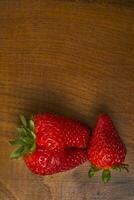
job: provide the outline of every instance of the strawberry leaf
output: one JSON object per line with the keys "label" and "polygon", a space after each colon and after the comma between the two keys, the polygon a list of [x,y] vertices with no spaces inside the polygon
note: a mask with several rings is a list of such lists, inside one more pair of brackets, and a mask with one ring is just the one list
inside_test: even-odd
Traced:
{"label": "strawberry leaf", "polygon": [[34,140],[36,137],[33,131],[30,131],[31,135],[33,138]]}
{"label": "strawberry leaf", "polygon": [[36,147],[36,143],[33,143],[31,148],[30,149],[31,152],[35,151]]}
{"label": "strawberry leaf", "polygon": [[91,166],[91,168],[89,170],[88,175],[90,178],[94,176],[96,172],[100,170],[101,169],[96,168],[95,166]]}
{"label": "strawberry leaf", "polygon": [[17,128],[18,133],[23,137],[23,136],[27,136],[27,132],[25,128],[21,127],[22,128]]}
{"label": "strawberry leaf", "polygon": [[106,183],[110,180],[111,176],[111,174],[110,170],[106,169],[107,170],[103,170],[102,175],[102,180],[105,184]]}
{"label": "strawberry leaf", "polygon": [[121,167],[119,166],[113,166],[112,169],[117,170],[115,171],[121,172]]}
{"label": "strawberry leaf", "polygon": [[30,130],[34,131],[35,126],[34,125],[34,121],[32,120],[29,121]]}
{"label": "strawberry leaf", "polygon": [[17,158],[21,157],[22,154],[24,150],[24,146],[19,147],[18,149],[11,153],[10,158],[13,159],[19,159]]}
{"label": "strawberry leaf", "polygon": [[30,152],[31,148],[30,149],[30,145],[26,146],[25,145],[23,152],[21,153],[21,157]]}
{"label": "strawberry leaf", "polygon": [[23,145],[24,143],[24,141],[20,138],[18,138],[18,139],[10,141],[8,142],[12,145]]}
{"label": "strawberry leaf", "polygon": [[27,121],[25,117],[23,116],[25,115],[20,115],[20,120],[21,122],[24,127],[27,127]]}
{"label": "strawberry leaf", "polygon": [[34,132],[34,122],[31,120],[26,120],[26,118],[22,115],[21,114],[20,119],[22,124],[20,128],[17,129],[17,130],[19,133],[19,137],[15,140],[8,142],[12,145],[20,145],[20,146],[16,151],[12,152],[10,157],[13,159],[13,158],[16,159],[22,156],[23,156],[29,152],[31,153],[32,152],[36,149],[36,136]]}
{"label": "strawberry leaf", "polygon": [[130,167],[126,164],[122,164],[118,166],[113,166],[112,169],[114,169],[120,172],[122,171],[120,170],[127,170],[125,171],[129,172],[128,167]]}
{"label": "strawberry leaf", "polygon": [[126,170],[128,172],[129,172],[129,168],[128,170],[129,165],[125,164],[122,164],[121,167],[121,169]]}
{"label": "strawberry leaf", "polygon": [[92,168],[90,169],[89,170],[88,175],[90,178],[94,176],[95,174],[95,173]]}

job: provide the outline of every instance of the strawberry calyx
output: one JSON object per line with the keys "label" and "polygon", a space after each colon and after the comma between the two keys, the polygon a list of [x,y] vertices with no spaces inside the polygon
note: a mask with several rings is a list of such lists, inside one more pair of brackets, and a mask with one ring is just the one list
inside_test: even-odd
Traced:
{"label": "strawberry calyx", "polygon": [[118,166],[114,166],[111,168],[120,172],[123,170],[127,170],[125,171],[129,172],[129,168],[128,170],[129,165],[127,164],[122,164]]}
{"label": "strawberry calyx", "polygon": [[127,170],[125,171],[129,172],[128,167],[130,166],[127,164],[121,164],[121,165],[110,167],[112,168],[103,169],[95,167],[97,166],[91,165],[91,166],[88,172],[89,179],[90,178],[94,176],[96,172],[101,171],[102,171],[102,179],[103,183],[106,183],[110,180],[111,176],[111,169],[116,170],[120,172],[123,170]]}
{"label": "strawberry calyx", "polygon": [[13,159],[17,159],[29,153],[33,153],[31,152],[35,151],[36,147],[36,140],[35,142],[36,136],[34,132],[35,129],[34,122],[32,119],[28,120],[22,115],[20,115],[21,127],[19,128],[17,128],[18,134],[19,132],[19,137],[16,139],[8,142],[12,145],[15,145],[19,147],[14,151],[11,153],[10,158]]}
{"label": "strawberry calyx", "polygon": [[93,165],[92,164],[88,172],[88,175],[90,178],[94,176],[96,172],[100,171],[102,169],[100,169]]}
{"label": "strawberry calyx", "polygon": [[102,179],[103,183],[107,183],[110,179],[111,177],[111,173],[110,169],[104,169],[102,172]]}

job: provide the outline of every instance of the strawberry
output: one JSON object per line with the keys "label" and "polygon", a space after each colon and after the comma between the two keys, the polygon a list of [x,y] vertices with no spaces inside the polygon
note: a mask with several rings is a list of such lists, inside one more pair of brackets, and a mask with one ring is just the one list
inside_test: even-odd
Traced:
{"label": "strawberry", "polygon": [[79,122],[60,116],[55,115],[53,114],[48,113],[44,114],[39,114],[34,116],[33,119],[33,120],[35,124],[35,129],[37,141],[38,146],[45,148],[47,148],[51,150],[55,148],[61,149],[62,148],[74,147],[81,148],[86,148],[89,140],[89,128]]}
{"label": "strawberry", "polygon": [[87,160],[87,155],[86,150],[76,149],[71,149],[60,151],[54,151],[38,149],[36,151],[23,157],[27,166],[32,172],[37,174],[40,175],[50,175],[56,173],[61,172],[72,169],[75,167],[76,167],[81,164]]}
{"label": "strawberry", "polygon": [[89,177],[92,177],[97,171],[102,170],[102,178],[103,182],[108,182],[111,176],[111,169],[117,169],[121,170],[122,169],[126,169],[128,172],[127,166],[129,165],[124,164],[124,162],[126,154],[126,150],[125,146],[122,142],[114,125],[110,117],[106,114],[101,114],[97,122],[96,126],[93,132],[92,138],[89,145],[88,152],[88,158],[91,163],[91,167],[89,171]]}
{"label": "strawberry", "polygon": [[79,122],[63,117],[48,113],[44,114],[38,114],[33,116],[30,120],[26,120],[24,116],[20,117],[22,125],[18,130],[20,134],[19,138],[15,140],[9,142],[13,145],[18,145],[20,146],[16,151],[11,154],[11,158],[16,158],[23,157],[26,164],[29,168],[33,172],[37,174],[44,175],[51,174],[71,169],[81,164],[87,160],[87,155],[85,150],[87,146],[89,139],[89,128]]}

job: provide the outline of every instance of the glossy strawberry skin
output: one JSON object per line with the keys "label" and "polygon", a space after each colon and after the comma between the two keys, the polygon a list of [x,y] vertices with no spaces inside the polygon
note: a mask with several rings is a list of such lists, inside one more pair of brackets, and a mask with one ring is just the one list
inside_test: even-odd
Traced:
{"label": "glossy strawberry skin", "polygon": [[108,115],[104,114],[102,114],[99,118],[97,122],[96,126],[93,132],[92,138],[89,145],[88,152],[88,158],[92,165],[96,166],[97,168],[104,169],[108,169],[114,166],[118,166],[122,164],[124,161],[126,154],[126,150],[125,146],[122,142],[115,127],[114,126],[112,121]]}
{"label": "glossy strawberry skin", "polygon": [[54,151],[38,149],[36,151],[32,153],[25,156],[24,155],[24,160],[27,166],[32,172],[37,174],[40,175],[50,175],[52,174],[61,172],[72,169],[83,163],[87,160],[87,154],[86,150],[76,149],[71,149],[60,151],[56,150]]}
{"label": "glossy strawberry skin", "polygon": [[74,120],[63,117],[48,113],[44,113],[46,114],[39,114],[34,116],[33,119],[35,126],[36,140],[38,147],[51,150],[56,149],[63,149],[71,147],[82,148],[86,148],[90,138],[89,132],[90,134],[90,132],[88,127]]}

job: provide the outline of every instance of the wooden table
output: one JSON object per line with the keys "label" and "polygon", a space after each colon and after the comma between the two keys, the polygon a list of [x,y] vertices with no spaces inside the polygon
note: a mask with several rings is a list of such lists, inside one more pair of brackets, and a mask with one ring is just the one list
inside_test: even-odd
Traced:
{"label": "wooden table", "polygon": [[[0,200],[134,200],[134,1],[118,0],[112,1],[62,1],[50,0],[42,1],[30,0],[32,1],[2,0],[0,2]],[[50,111],[77,119],[88,124],[93,128],[98,113],[103,112],[109,113],[112,117],[128,150],[126,161],[130,166],[130,173],[114,173],[111,181],[105,185],[101,183],[100,174],[91,180],[88,179],[87,174],[89,167],[89,162],[83,165],[66,173],[57,174],[49,177],[40,177],[32,174],[25,166],[22,160],[11,161],[8,156],[13,149],[7,142],[16,136],[16,128],[18,124],[18,116],[20,113],[27,114],[40,112],[41,111]]]}

